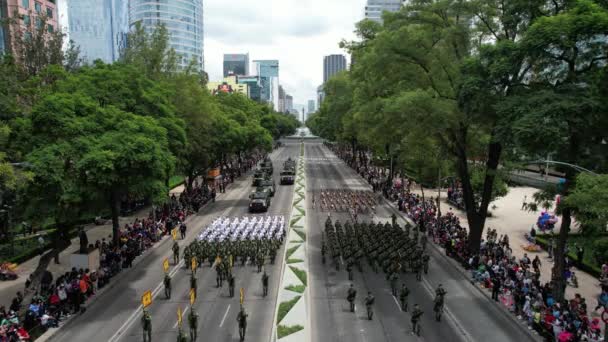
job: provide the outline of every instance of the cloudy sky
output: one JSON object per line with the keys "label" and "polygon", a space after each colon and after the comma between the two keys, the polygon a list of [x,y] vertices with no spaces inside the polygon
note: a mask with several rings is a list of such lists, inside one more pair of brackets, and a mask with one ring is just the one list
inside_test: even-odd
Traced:
{"label": "cloudy sky", "polygon": [[280,82],[289,94],[294,95],[294,103],[306,104],[309,99],[316,99],[316,87],[322,83],[323,73],[323,56],[338,53],[346,54],[338,46],[340,39],[353,39],[354,24],[363,18],[365,0],[233,0],[229,1],[213,0],[204,0],[205,48],[205,68],[212,82],[223,78],[223,53],[250,53],[250,60],[261,59],[278,59],[280,64]]}

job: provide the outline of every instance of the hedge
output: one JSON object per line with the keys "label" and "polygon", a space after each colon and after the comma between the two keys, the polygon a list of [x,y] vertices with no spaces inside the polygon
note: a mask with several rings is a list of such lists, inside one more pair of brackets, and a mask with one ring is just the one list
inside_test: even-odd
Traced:
{"label": "hedge", "polygon": [[[589,262],[583,261],[583,264],[581,265],[576,264],[576,267],[585,272],[591,275],[596,278],[599,278],[601,274],[601,268],[591,264]],[[544,249],[547,250],[549,241],[547,238],[550,235],[545,235],[541,236],[537,235],[536,238],[536,243]],[[572,260],[578,262],[576,255],[577,254],[573,252],[569,252],[568,257]],[[578,236],[580,235],[575,235],[571,234],[570,236]],[[590,253],[592,251],[586,251],[586,253]]]}

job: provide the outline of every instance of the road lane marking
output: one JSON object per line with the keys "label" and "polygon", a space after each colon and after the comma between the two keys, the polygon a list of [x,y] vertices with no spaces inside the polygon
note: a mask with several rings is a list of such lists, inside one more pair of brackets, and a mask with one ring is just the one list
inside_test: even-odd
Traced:
{"label": "road lane marking", "polygon": [[395,302],[398,307],[399,311],[402,311],[401,305],[399,303],[397,299],[394,295],[390,296],[393,298]]}
{"label": "road lane marking", "polygon": [[231,305],[229,304],[225,313],[223,317],[219,326],[220,327],[222,327],[229,311]]}
{"label": "road lane marking", "polygon": [[[182,313],[182,317],[184,316],[189,309],[190,307],[187,306]],[[179,322],[177,320],[173,327],[174,330],[177,326]]]}
{"label": "road lane marking", "polygon": [[[136,318],[142,313],[142,306],[141,303],[138,307],[129,317],[117,331],[108,341],[113,342],[118,341],[121,337],[126,331],[133,323]],[[160,292],[164,282],[160,282],[158,286],[153,290],[152,295],[153,299],[157,297]],[[174,276],[183,264],[183,260],[179,262],[169,274],[170,278]]]}

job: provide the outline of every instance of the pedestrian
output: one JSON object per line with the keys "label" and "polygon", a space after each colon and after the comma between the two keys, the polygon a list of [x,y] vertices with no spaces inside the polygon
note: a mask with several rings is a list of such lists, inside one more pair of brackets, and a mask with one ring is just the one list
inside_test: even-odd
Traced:
{"label": "pedestrian", "polygon": [[356,295],[357,291],[354,289],[354,285],[352,284],[351,284],[347,294],[347,301],[349,302],[350,306],[350,311],[353,312],[355,311],[355,303]]}
{"label": "pedestrian", "polygon": [[39,251],[39,255],[42,255],[44,251],[45,241],[45,240],[41,234],[38,239]]}
{"label": "pedestrian", "polygon": [[500,292],[501,286],[501,281],[499,277],[500,276],[494,276],[492,280],[492,299],[496,301],[498,301],[498,297]]}
{"label": "pedestrian", "polygon": [[527,195],[524,195],[523,201],[522,203],[521,210],[524,210],[527,206]]}
{"label": "pedestrian", "polygon": [[420,336],[420,327],[419,322],[421,317],[423,313],[424,312],[420,309],[418,304],[414,304],[414,307],[412,313],[411,319],[412,329],[412,333],[417,335]]}
{"label": "pedestrian", "polygon": [[149,313],[145,308],[144,311],[142,319],[143,337],[143,341],[146,342],[151,342],[152,328],[152,324],[151,317]]}

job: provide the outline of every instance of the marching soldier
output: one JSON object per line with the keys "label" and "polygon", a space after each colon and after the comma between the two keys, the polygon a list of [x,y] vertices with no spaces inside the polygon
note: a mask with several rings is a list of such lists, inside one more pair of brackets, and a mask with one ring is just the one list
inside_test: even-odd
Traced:
{"label": "marching soldier", "polygon": [[197,279],[194,274],[191,274],[190,283],[190,288],[194,290],[195,296],[196,298],[197,288]]}
{"label": "marching soldier", "polygon": [[423,264],[424,274],[428,274],[429,265],[430,257],[429,255],[425,253],[422,257]]}
{"label": "marching soldier", "polygon": [[173,257],[174,263],[176,266],[179,262],[179,245],[177,241],[175,241],[172,248],[173,253]]}
{"label": "marching soldier", "polygon": [[353,280],[353,268],[352,261],[349,259],[347,266],[347,269],[346,267],[348,274],[348,280],[351,281]]}
{"label": "marching soldier", "polygon": [[393,272],[390,277],[390,283],[391,289],[393,296],[397,297],[397,285],[398,277],[396,273],[394,272]]}
{"label": "marching soldier", "polygon": [[195,341],[197,338],[198,315],[195,311],[196,310],[191,309],[189,314],[188,319],[189,324],[190,336],[191,341]]}
{"label": "marching soldier", "polygon": [[422,263],[419,258],[414,262],[414,270],[416,274],[416,279],[417,281],[421,281],[422,275]]}
{"label": "marching soldier", "polygon": [[266,273],[266,271],[264,271],[264,273],[262,277],[263,292],[263,296],[266,297],[268,293],[268,287],[269,277]]}
{"label": "marching soldier", "polygon": [[412,333],[414,333],[419,336],[420,336],[420,327],[419,322],[423,312],[419,307],[418,304],[415,304],[413,309],[411,318],[412,328]]}
{"label": "marching soldier", "polygon": [[367,315],[369,320],[372,320],[373,316],[373,307],[372,307],[375,301],[375,299],[373,295],[368,290],[368,294],[366,298],[365,299],[365,303],[367,311]]}
{"label": "marching soldier", "polygon": [[241,306],[241,310],[239,312],[237,316],[237,320],[239,327],[239,331],[240,341],[244,341],[246,332],[247,324],[247,319],[248,315],[245,311],[245,310],[243,306]]}
{"label": "marching soldier", "polygon": [[232,275],[230,275],[228,280],[229,288],[229,294],[232,299],[234,297],[235,281],[235,277]]}
{"label": "marching soldier", "polygon": [[262,253],[258,253],[257,258],[257,271],[259,274],[262,270],[262,269],[264,262],[264,255]]}
{"label": "marching soldier", "polygon": [[222,265],[218,264],[216,266],[216,287],[218,288],[222,287],[223,283],[222,271],[221,266]]}
{"label": "marching soldier", "polygon": [[400,292],[400,299],[402,311],[407,312],[408,310],[408,303],[409,289],[406,287],[405,283],[403,283]]}
{"label": "marching soldier", "polygon": [[150,315],[148,311],[144,309],[144,310],[142,318],[143,338],[143,342],[151,342],[152,326],[151,316]]}
{"label": "marching soldier", "polygon": [[165,274],[164,280],[165,292],[166,298],[169,299],[171,298],[171,277],[167,274]]}
{"label": "marching soldier", "polygon": [[350,306],[350,311],[353,312],[355,311],[355,301],[357,292],[354,288],[354,286],[355,285],[351,284],[347,294],[347,301],[349,302]]}

